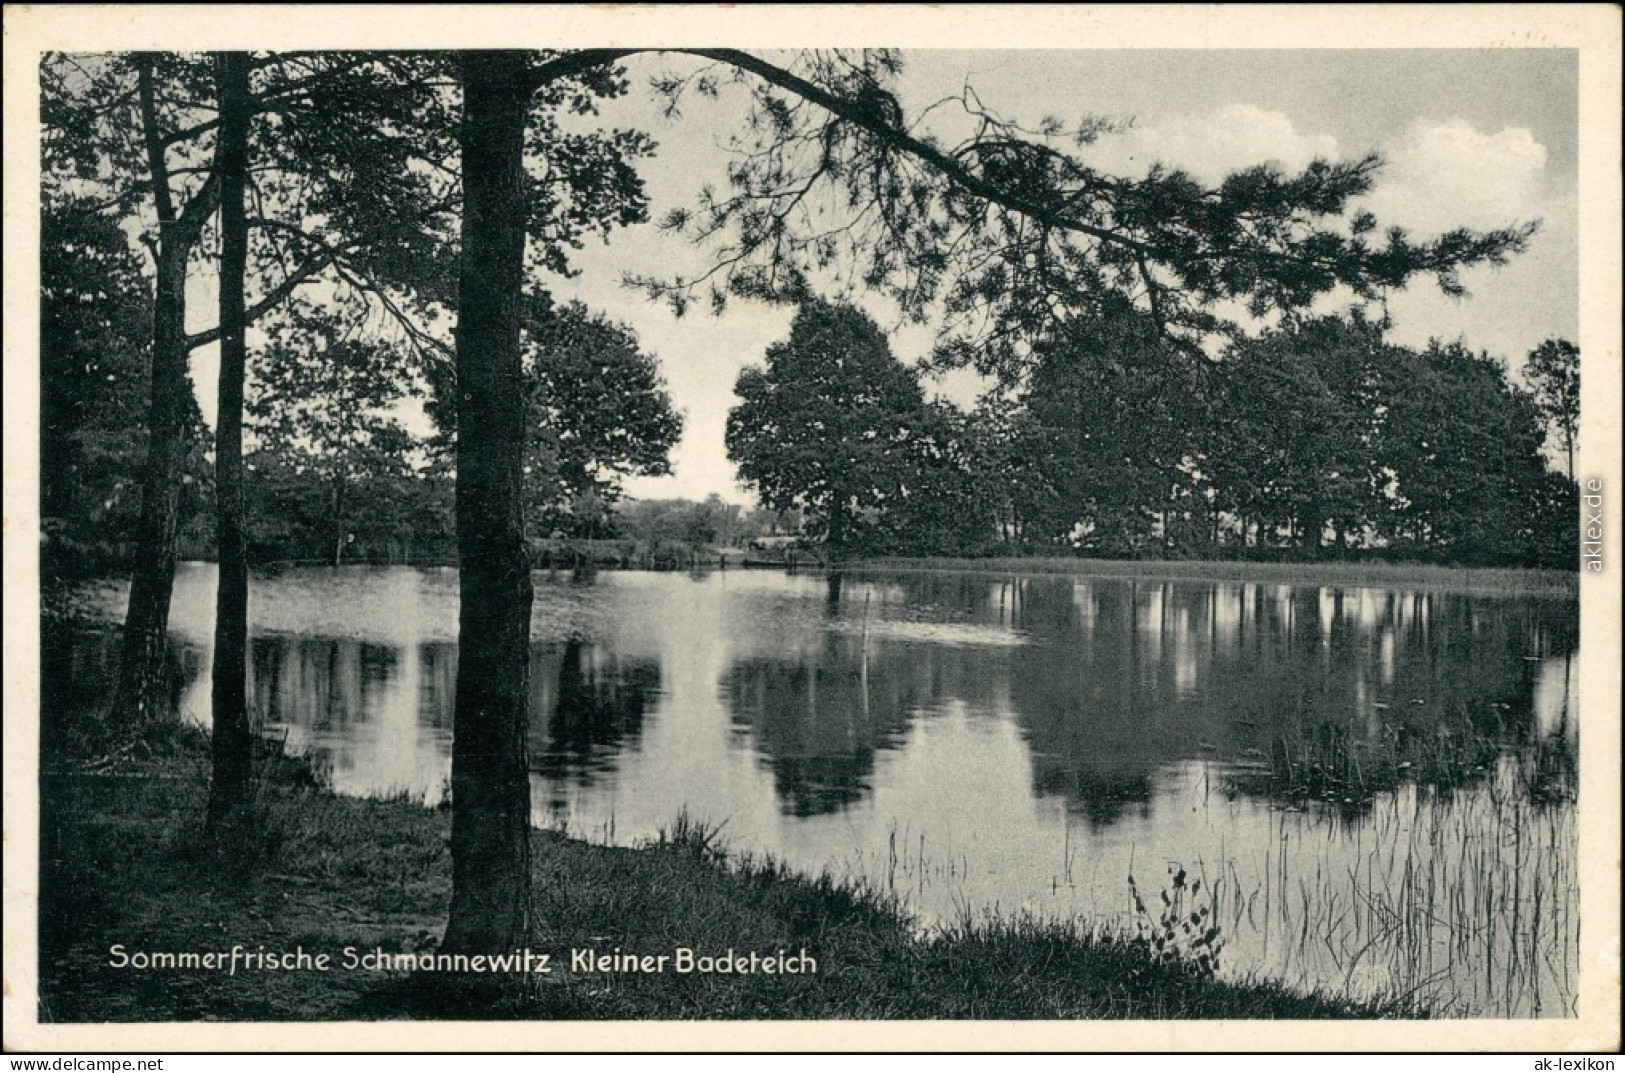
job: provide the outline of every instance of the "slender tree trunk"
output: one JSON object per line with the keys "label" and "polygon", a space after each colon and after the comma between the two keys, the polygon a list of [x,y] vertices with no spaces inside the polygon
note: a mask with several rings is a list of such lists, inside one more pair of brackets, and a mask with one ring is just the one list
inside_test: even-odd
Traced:
{"label": "slender tree trunk", "polygon": [[1299,523],[1299,538],[1304,547],[1314,552],[1317,559],[1324,545],[1324,531],[1327,511],[1324,500],[1317,494],[1305,507]]}
{"label": "slender tree trunk", "polygon": [[219,289],[220,363],[215,444],[218,568],[212,676],[213,772],[209,810],[209,835],[219,845],[228,845],[248,814],[253,741],[246,698],[247,609],[248,595],[242,431],[246,366],[245,288],[248,235],[245,212],[250,116],[248,55],[239,51],[216,54],[220,125],[217,162],[221,191],[220,220],[221,250]]}
{"label": "slender tree trunk", "polygon": [[523,154],[528,95],[517,86],[526,60],[518,52],[480,51],[461,55],[465,115],[460,133],[464,199],[456,349],[458,408],[456,509],[460,568],[459,664],[456,685],[452,779],[452,897],[443,950],[467,953],[504,953],[527,940],[530,920],[529,780],[526,753],[529,622],[533,595],[525,545],[522,470],[524,439],[524,383],[521,370],[519,298],[522,286],[525,212]]}
{"label": "slender tree trunk", "polygon": [[335,538],[333,564],[335,568],[340,567],[347,534],[347,526],[343,513],[343,478],[341,474],[334,479],[331,503],[332,515],[335,521]]}
{"label": "slender tree trunk", "polygon": [[159,721],[170,715],[165,656],[169,608],[178,555],[179,473],[184,434],[185,392],[189,389],[185,352],[173,327],[184,319],[184,253],[160,248],[158,255],[147,454],[142,481],[142,499],[129,600],[124,629],[120,680],[114,706],[115,716],[133,729]]}
{"label": "slender tree trunk", "polygon": [[140,68],[139,87],[144,139],[159,230],[155,250],[155,275],[147,446],[131,586],[124,628],[120,675],[113,706],[113,716],[132,732],[172,715],[166,657],[167,622],[176,567],[181,464],[185,450],[186,421],[191,405],[185,325],[187,263],[209,210],[212,182],[177,216],[170,191],[162,130],[159,126],[151,60]]}

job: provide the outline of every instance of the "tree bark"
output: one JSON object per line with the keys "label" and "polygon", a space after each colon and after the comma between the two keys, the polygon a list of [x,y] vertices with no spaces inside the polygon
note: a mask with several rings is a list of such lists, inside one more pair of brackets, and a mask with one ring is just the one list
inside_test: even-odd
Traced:
{"label": "tree bark", "polygon": [[526,755],[529,626],[533,594],[524,535],[523,459],[525,394],[520,351],[520,310],[525,232],[523,149],[529,91],[520,83],[527,64],[522,52],[480,51],[461,55],[464,113],[460,136],[464,195],[456,352],[458,403],[456,510],[460,571],[459,664],[456,685],[452,771],[452,900],[442,950],[461,953],[496,953],[510,950],[527,940],[531,913],[529,776]]}
{"label": "tree bark", "polygon": [[336,569],[342,564],[342,557],[347,535],[347,527],[343,512],[343,477],[340,475],[335,477],[332,490],[331,507],[335,530],[333,564]]}
{"label": "tree bark", "polygon": [[252,735],[246,701],[248,589],[242,432],[246,367],[245,287],[248,237],[245,208],[251,110],[247,53],[223,51],[215,56],[220,121],[216,162],[221,194],[220,213],[221,256],[219,285],[220,361],[215,446],[218,576],[212,674],[212,744],[213,770],[208,820],[210,838],[218,845],[228,845],[248,814],[252,760]]}
{"label": "tree bark", "polygon": [[831,561],[838,561],[844,559],[848,537],[848,514],[846,501],[843,496],[837,494],[830,504],[825,541],[825,545]]}
{"label": "tree bark", "polygon": [[1315,553],[1317,558],[1324,545],[1323,537],[1326,518],[1325,502],[1317,495],[1306,504],[1301,513],[1297,526],[1299,544]]}
{"label": "tree bark", "polygon": [[129,600],[125,620],[119,681],[111,712],[131,734],[172,714],[166,658],[167,624],[176,565],[181,467],[191,389],[185,328],[187,263],[211,208],[211,198],[217,188],[211,179],[178,216],[172,199],[162,131],[159,126],[152,63],[148,59],[139,70],[139,89],[143,131],[155,209],[159,227],[154,251],[155,273],[147,446]]}

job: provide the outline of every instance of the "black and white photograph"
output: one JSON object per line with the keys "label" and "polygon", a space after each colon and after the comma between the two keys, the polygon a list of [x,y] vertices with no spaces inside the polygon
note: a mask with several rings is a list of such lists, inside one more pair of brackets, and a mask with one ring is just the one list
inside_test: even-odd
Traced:
{"label": "black and white photograph", "polygon": [[1619,1047],[1620,10],[1609,7],[800,7],[91,8],[6,10],[6,1050],[623,1046],[997,1048],[1611,1050]]}

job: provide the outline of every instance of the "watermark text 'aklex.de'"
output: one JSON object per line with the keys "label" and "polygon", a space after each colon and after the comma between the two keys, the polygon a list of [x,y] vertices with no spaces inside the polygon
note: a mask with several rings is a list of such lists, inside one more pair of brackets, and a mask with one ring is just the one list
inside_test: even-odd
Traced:
{"label": "watermark text 'aklex.de'", "polygon": [[1582,496],[1581,558],[1585,570],[1600,573],[1603,569],[1603,539],[1604,533],[1603,512],[1603,481],[1594,477],[1586,479]]}

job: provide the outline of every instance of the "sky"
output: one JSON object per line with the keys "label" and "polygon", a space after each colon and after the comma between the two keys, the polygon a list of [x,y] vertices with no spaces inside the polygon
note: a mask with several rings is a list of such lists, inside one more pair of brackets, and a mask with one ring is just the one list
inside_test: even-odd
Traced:
{"label": "sky", "polygon": [[[1375,151],[1387,162],[1367,203],[1380,220],[1427,236],[1457,225],[1485,228],[1538,219],[1543,223],[1526,253],[1502,269],[1473,270],[1463,276],[1471,297],[1454,301],[1421,279],[1390,302],[1396,342],[1421,345],[1430,338],[1457,339],[1497,355],[1516,372],[1527,352],[1552,335],[1577,339],[1577,58],[1573,50],[1081,51],[905,51],[899,97],[909,114],[970,84],[989,108],[1034,124],[1046,114],[1134,121],[1126,133],[1106,136],[1083,153],[1102,169],[1136,174],[1157,160],[1213,182],[1235,169],[1268,160],[1296,169],[1319,157],[1347,160]],[[680,238],[644,227],[617,233],[604,248],[583,251],[581,278],[553,286],[633,326],[647,351],[657,354],[676,405],[685,412],[685,434],[673,454],[673,477],[629,480],[628,493],[640,497],[745,498],[723,449],[723,430],[737,373],[788,334],[790,311],[736,303],[720,318],[702,312],[675,319],[665,307],[616,285],[622,271],[702,263]],[[655,117],[642,94],[623,113],[662,144],[645,173],[655,220],[669,207],[690,203],[704,177],[717,175],[726,158],[717,144],[736,110],[725,100],[708,110],[693,106],[675,124]],[[929,349],[932,331],[913,328],[893,336],[894,351],[915,361]],[[681,69],[677,59],[649,58],[628,65],[635,89],[654,71]],[[936,390],[963,403],[975,395],[974,379],[963,373]],[[874,306],[877,320],[890,327],[884,306]]]}
{"label": "sky", "polygon": [[[1422,237],[1456,226],[1488,228],[1537,219],[1542,223],[1527,252],[1502,269],[1475,269],[1462,275],[1471,297],[1450,300],[1424,279],[1390,300],[1394,341],[1418,346],[1435,337],[1490,351],[1516,372],[1528,352],[1549,336],[1578,337],[1577,53],[1566,49],[1300,50],[905,51],[898,95],[907,115],[972,85],[985,105],[1007,117],[1035,124],[1047,114],[1074,121],[1091,115],[1132,124],[1079,152],[1099,169],[1137,175],[1157,161],[1215,183],[1230,171],[1268,160],[1296,170],[1316,158],[1352,159],[1375,151],[1386,163],[1366,204],[1384,226],[1397,224]],[[791,311],[735,301],[720,318],[700,310],[679,320],[664,306],[618,284],[624,272],[691,272],[706,263],[704,253],[650,224],[621,230],[577,254],[578,279],[544,281],[558,298],[576,298],[635,329],[644,349],[656,356],[685,427],[669,477],[628,479],[627,493],[638,498],[702,498],[713,492],[732,502],[750,502],[726,457],[722,436],[737,374],[788,333]],[[728,158],[721,144],[741,113],[743,94],[689,105],[677,121],[662,118],[647,88],[650,77],[695,61],[649,54],[627,62],[632,93],[604,110],[606,124],[643,128],[661,147],[641,168],[651,200],[651,221],[675,206],[691,205],[703,181],[719,181]],[[893,350],[907,362],[927,352],[934,333],[927,326],[894,333]],[[931,385],[938,394],[967,405],[977,392],[974,376],[961,373]],[[205,415],[213,419],[211,355],[200,355],[195,372]],[[897,317],[874,299],[864,306],[889,328]]]}

